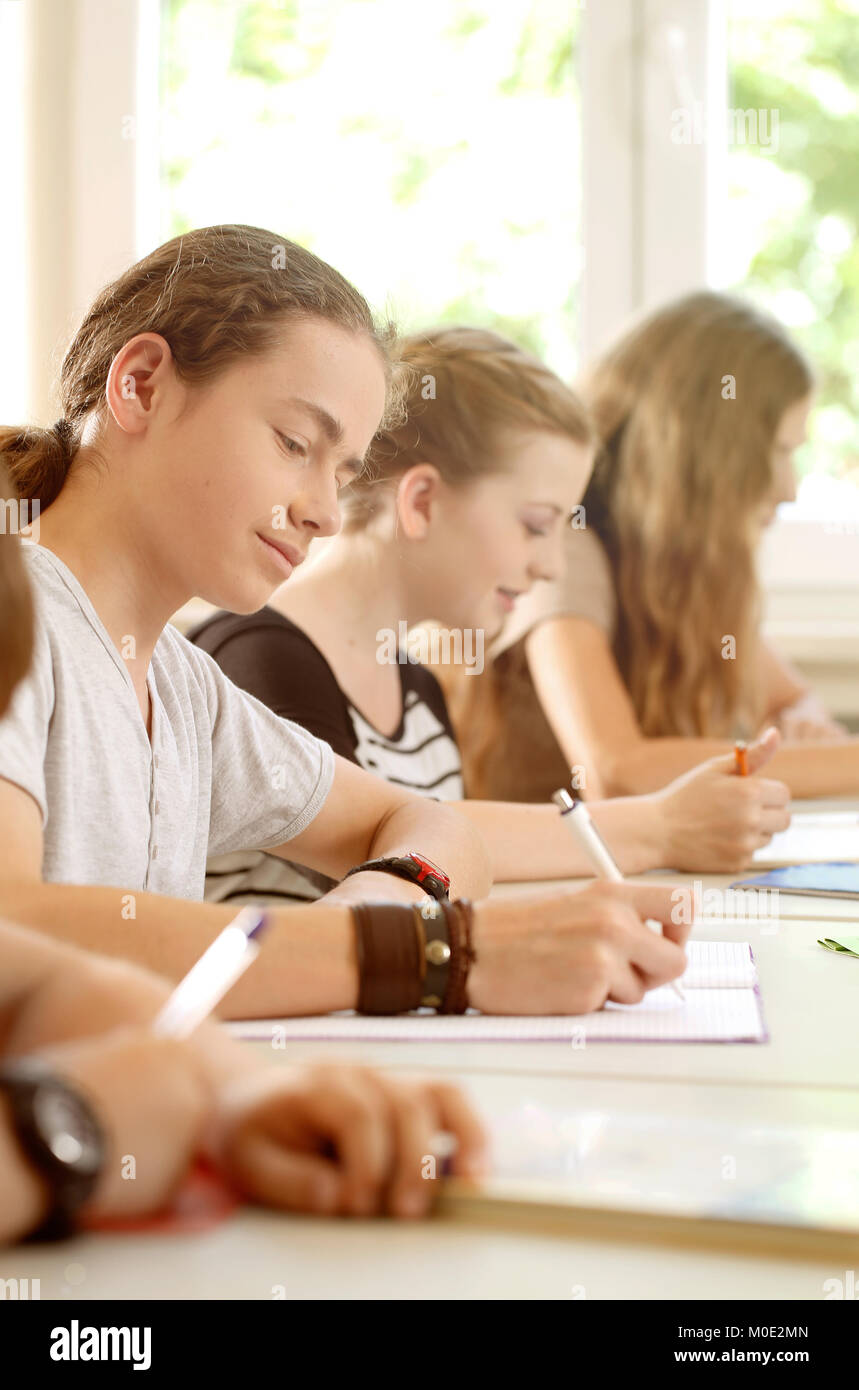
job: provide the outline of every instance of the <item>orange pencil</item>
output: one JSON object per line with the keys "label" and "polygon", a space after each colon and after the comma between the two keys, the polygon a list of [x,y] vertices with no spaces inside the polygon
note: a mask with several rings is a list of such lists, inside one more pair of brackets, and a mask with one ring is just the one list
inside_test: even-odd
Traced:
{"label": "orange pencil", "polygon": [[744,777],[749,776],[748,765],[747,745],[745,741],[737,741],[734,748],[735,760],[735,774]]}

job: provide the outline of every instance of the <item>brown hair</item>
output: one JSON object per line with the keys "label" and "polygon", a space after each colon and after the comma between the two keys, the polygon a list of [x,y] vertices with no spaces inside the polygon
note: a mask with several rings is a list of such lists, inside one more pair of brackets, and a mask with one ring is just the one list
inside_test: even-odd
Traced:
{"label": "brown hair", "polygon": [[[752,733],[763,713],[757,673],[758,593],[754,562],[758,536],[753,515],[772,485],[772,453],[783,412],[809,394],[815,381],[808,363],[776,320],[742,300],[712,292],[697,292],[665,306],[636,324],[598,361],[582,387],[603,444],[584,498],[587,520],[607,551],[617,594],[616,659],[645,736],[732,736]],[[727,636],[735,639],[734,657],[726,660],[722,643]]]}
{"label": "brown hair", "polygon": [[343,498],[344,530],[352,531],[364,528],[381,505],[385,486],[420,461],[433,464],[448,484],[464,485],[480,477],[505,471],[509,447],[504,430],[539,431],[564,435],[585,446],[596,442],[586,411],[575,393],[539,359],[493,331],[457,325],[408,335],[400,341],[399,352],[406,388],[406,419],[381,431],[371,447],[367,476],[352,483]]}
{"label": "brown hair", "polygon": [[6,712],[15,688],[28,672],[32,658],[34,631],[34,618],[32,598],[22,559],[17,534],[10,534],[6,522],[9,512],[5,502],[18,506],[17,498],[6,470],[0,460],[0,519],[4,520],[0,532],[0,718]]}
{"label": "brown hair", "polygon": [[386,422],[400,419],[403,387],[395,358],[396,335],[391,323],[378,327],[364,298],[343,276],[308,250],[269,231],[249,226],[224,224],[196,230],[169,241],[135,264],[99,294],[65,354],[60,381],[63,418],[53,429],[0,428],[0,459],[5,459],[20,497],[39,501],[43,512],[59,494],[80,444],[86,421],[103,413],[105,385],[113,358],[132,337],[144,331],[160,333],[169,345],[180,377],[191,384],[209,380],[242,356],[268,351],[285,321],[309,317],[321,318],[354,332],[366,334],[379,350],[388,383]]}

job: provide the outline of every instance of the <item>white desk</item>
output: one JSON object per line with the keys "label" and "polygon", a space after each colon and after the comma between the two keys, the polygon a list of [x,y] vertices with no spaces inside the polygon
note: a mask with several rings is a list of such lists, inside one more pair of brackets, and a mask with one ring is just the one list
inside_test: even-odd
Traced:
{"label": "white desk", "polygon": [[[573,1299],[575,1286],[584,1287],[586,1299],[701,1299],[735,1298],[822,1299],[824,1281],[842,1273],[829,1261],[787,1261],[759,1256],[693,1251],[473,1227],[445,1221],[418,1223],[307,1220],[246,1210],[211,1232],[200,1236],[82,1237],[54,1250],[21,1247],[0,1252],[0,1277],[40,1278],[42,1298],[211,1298],[272,1299],[274,1286],[282,1286],[286,1299],[443,1299],[458,1298]],[[487,1113],[499,1113],[527,1099],[547,1105],[607,1106],[630,1113],[651,1108],[677,1115],[702,1114],[718,1118],[855,1125],[855,1096],[814,1090],[601,1080],[580,1081],[561,1077],[508,1077],[464,1074],[461,1080]]]}
{"label": "white desk", "polygon": [[[287,1299],[322,1298],[498,1298],[571,1299],[578,1285],[589,1299],[736,1298],[821,1299],[825,1280],[843,1274],[829,1262],[797,1261],[491,1230],[444,1221],[410,1223],[306,1220],[247,1210],[203,1236],[82,1237],[56,1250],[22,1247],[0,1251],[0,1277],[40,1278],[42,1298],[273,1298],[272,1288],[281,1285]],[[816,942],[817,928],[801,921],[782,920],[772,936],[752,922],[695,928],[700,938],[750,940],[758,963],[765,1012],[772,1040],[769,1044],[592,1044],[580,1050],[565,1044],[367,1044],[295,1043],[271,1056],[276,1060],[342,1057],[400,1070],[455,1071],[487,1115],[503,1113],[528,1100],[551,1107],[606,1108],[615,1113],[651,1113],[859,1128],[859,962],[825,952]],[[704,886],[730,882],[707,877]]]}

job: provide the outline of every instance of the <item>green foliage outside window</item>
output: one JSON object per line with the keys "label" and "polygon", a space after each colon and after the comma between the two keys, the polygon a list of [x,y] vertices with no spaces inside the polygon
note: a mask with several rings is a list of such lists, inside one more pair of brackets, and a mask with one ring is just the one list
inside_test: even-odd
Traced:
{"label": "green foliage outside window", "polygon": [[[349,275],[377,308],[389,307],[404,329],[460,320],[494,327],[543,355],[564,376],[575,372],[580,252],[580,135],[576,69],[578,6],[563,0],[439,0],[431,5],[384,0],[164,0],[162,103],[164,236],[221,219],[258,222],[311,247]],[[859,465],[859,0],[731,0],[728,9],[732,109],[778,113],[777,137],[769,145],[734,143],[729,158],[730,191],[724,221],[726,283],[768,305],[796,335],[821,373],[821,403],[800,468],[856,480]]]}
{"label": "green foliage outside window", "polygon": [[820,405],[813,419],[813,444],[804,451],[803,466],[859,483],[859,3],[855,0],[733,0],[729,15],[730,104],[733,109],[778,112],[777,139],[770,148],[734,144],[729,158],[730,202],[724,229],[731,242],[731,282],[775,312],[789,326],[814,363],[820,377]]}

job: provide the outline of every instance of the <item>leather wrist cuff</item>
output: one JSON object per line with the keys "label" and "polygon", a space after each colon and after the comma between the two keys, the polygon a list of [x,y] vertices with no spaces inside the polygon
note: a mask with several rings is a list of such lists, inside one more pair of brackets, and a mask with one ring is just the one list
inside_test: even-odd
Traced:
{"label": "leather wrist cuff", "polygon": [[473,905],[463,898],[448,903],[429,899],[420,906],[378,901],[352,905],[359,974],[358,1011],[365,1014],[388,1015],[410,1011],[421,1006],[434,1008],[443,1013],[464,1013],[467,1007],[467,980],[470,967],[476,958],[472,942]]}
{"label": "leather wrist cuff", "polygon": [[412,905],[390,902],[355,903],[351,909],[355,928],[359,979],[358,1011],[365,1014],[390,1015],[412,1010],[420,1006],[423,978],[422,941]]}

